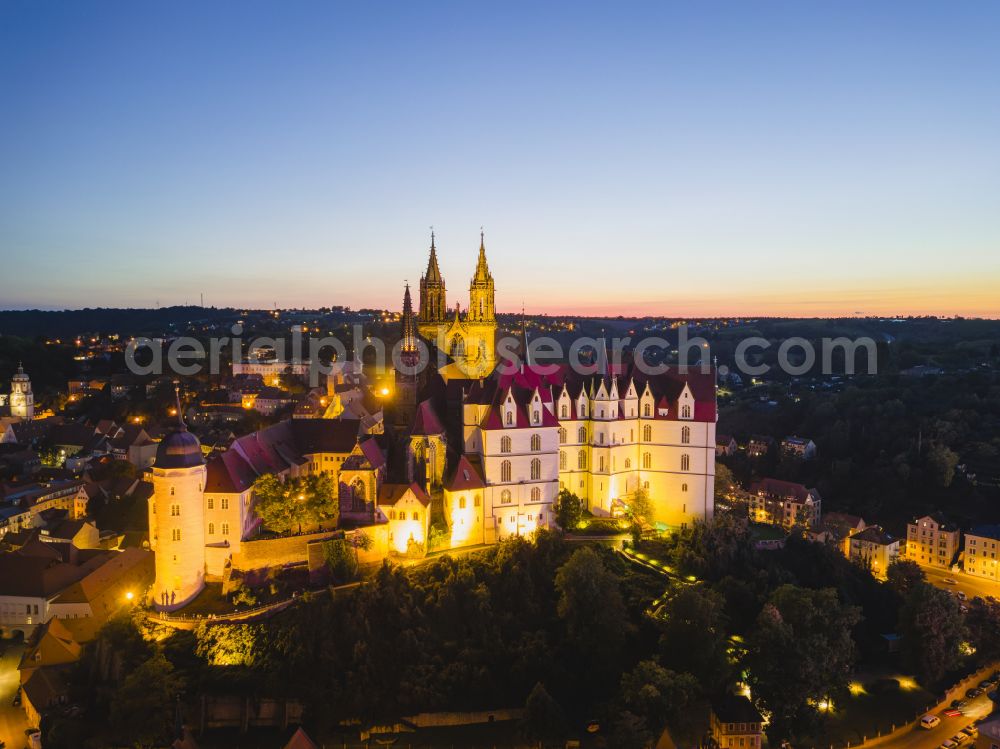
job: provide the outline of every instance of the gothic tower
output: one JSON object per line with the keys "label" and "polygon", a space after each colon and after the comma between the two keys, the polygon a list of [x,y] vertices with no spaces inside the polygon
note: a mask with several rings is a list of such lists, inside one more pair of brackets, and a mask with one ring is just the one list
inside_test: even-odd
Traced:
{"label": "gothic tower", "polygon": [[34,415],[34,403],[30,380],[24,371],[23,366],[19,364],[17,372],[13,377],[11,382],[10,409],[11,416],[24,419],[32,419]]}
{"label": "gothic tower", "polygon": [[470,300],[468,318],[469,322],[486,322],[495,321],[494,281],[488,267],[485,250],[483,232],[481,232],[481,241],[476,269],[475,273],[470,283]]}
{"label": "gothic tower", "polygon": [[421,278],[420,286],[419,320],[421,324],[446,322],[447,317],[446,291],[445,283],[441,275],[436,255],[435,238],[432,230],[431,239],[430,255],[426,272]]}
{"label": "gothic tower", "polygon": [[[415,368],[421,358],[417,346],[417,328],[411,298],[409,284],[405,285],[401,329],[399,364],[406,368]],[[397,424],[408,425],[412,419],[415,410],[418,387],[418,373],[411,371],[402,371],[397,367],[395,375],[397,398]]]}
{"label": "gothic tower", "polygon": [[153,604],[159,610],[174,610],[188,603],[203,589],[206,564],[204,490],[207,472],[199,439],[188,431],[180,415],[182,411],[178,400],[178,424],[175,430],[162,439],[157,449],[154,465],[149,471],[154,493],[149,501],[150,545],[155,554],[155,581],[151,594]]}

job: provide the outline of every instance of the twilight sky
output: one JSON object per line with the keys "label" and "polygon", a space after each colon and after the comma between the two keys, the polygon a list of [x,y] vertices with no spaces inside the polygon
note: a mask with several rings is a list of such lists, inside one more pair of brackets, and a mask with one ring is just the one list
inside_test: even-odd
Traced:
{"label": "twilight sky", "polygon": [[506,2],[61,2],[5,0],[0,15],[0,308],[150,305],[188,302],[240,306],[400,306],[404,278],[415,284],[426,263],[430,224],[434,224],[450,302],[465,301],[483,224],[499,309],[594,314],[955,314],[1000,316],[1000,3],[978,2]]}

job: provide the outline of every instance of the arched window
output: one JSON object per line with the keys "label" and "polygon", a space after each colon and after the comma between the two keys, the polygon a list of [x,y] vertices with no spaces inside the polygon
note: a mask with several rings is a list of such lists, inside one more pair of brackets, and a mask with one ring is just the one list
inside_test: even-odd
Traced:
{"label": "arched window", "polygon": [[583,443],[587,442],[587,433],[585,427],[581,426],[578,430],[578,442]]}
{"label": "arched window", "polygon": [[503,436],[501,439],[501,453],[511,453],[511,438],[508,436]]}
{"label": "arched window", "polygon": [[582,418],[586,418],[587,416],[587,408],[586,403],[581,403],[579,410],[580,416]]}
{"label": "arched window", "polygon": [[533,434],[531,437],[531,451],[537,452],[541,450],[541,436],[538,434]]}
{"label": "arched window", "polygon": [[690,456],[687,454],[682,454],[680,464],[681,462],[681,470],[686,471],[690,470]]}
{"label": "arched window", "polygon": [[215,532],[215,528],[214,523],[209,523],[208,526],[208,534],[213,536]]}
{"label": "arched window", "polygon": [[565,419],[568,418],[568,404],[561,404],[560,414],[561,418]]}
{"label": "arched window", "polygon": [[511,491],[506,489],[501,492],[501,504],[510,504],[511,500]]}
{"label": "arched window", "polygon": [[630,469],[631,465],[631,463],[630,459],[626,458],[625,461],[624,466],[626,470]]}
{"label": "arched window", "polygon": [[464,510],[466,507],[466,499],[464,495],[459,497],[458,506],[458,508]]}
{"label": "arched window", "polygon": [[536,502],[541,501],[541,489],[538,487],[533,487],[531,490],[531,501]]}
{"label": "arched window", "polygon": [[604,472],[605,470],[605,460],[604,456],[600,456],[599,461],[599,472]]}
{"label": "arched window", "polygon": [[505,422],[507,426],[512,425],[513,419],[513,412],[509,410],[506,413],[505,418]]}
{"label": "arched window", "polygon": [[642,460],[642,467],[645,469],[651,469],[651,454],[647,452],[643,453]]}
{"label": "arched window", "polygon": [[683,426],[681,432],[681,440],[682,444],[690,444],[691,434],[690,426]]}
{"label": "arched window", "polygon": [[648,419],[651,415],[651,404],[647,403],[643,405],[643,416]]}
{"label": "arched window", "polygon": [[560,428],[558,434],[559,432],[559,444],[565,444],[567,440],[567,432],[565,428]]}
{"label": "arched window", "polygon": [[688,484],[684,483],[681,488],[683,493],[684,492],[686,493],[688,490]]}
{"label": "arched window", "polygon": [[691,418],[691,409],[690,405],[684,405],[681,410],[681,417],[687,419]]}
{"label": "arched window", "polygon": [[510,461],[504,460],[501,464],[501,482],[511,482],[511,465]]}
{"label": "arched window", "polygon": [[652,439],[652,430],[651,425],[645,425],[643,428],[643,442],[650,442]]}
{"label": "arched window", "polygon": [[559,466],[560,470],[566,470],[567,464],[566,451],[560,451],[559,456]]}
{"label": "arched window", "polygon": [[465,355],[465,344],[464,339],[461,335],[456,335],[451,342],[450,352],[451,358],[463,358]]}
{"label": "arched window", "polygon": [[474,496],[474,507],[478,508],[479,507],[480,507],[481,500],[479,495],[478,494]]}
{"label": "arched window", "polygon": [[536,458],[531,461],[530,471],[530,475],[532,480],[539,480],[541,473],[541,461]]}
{"label": "arched window", "polygon": [[580,450],[578,454],[578,469],[586,469],[587,463],[587,458],[585,450]]}
{"label": "arched window", "polygon": [[364,482],[359,478],[352,483],[352,489],[355,499],[361,501],[366,501],[366,492]]}

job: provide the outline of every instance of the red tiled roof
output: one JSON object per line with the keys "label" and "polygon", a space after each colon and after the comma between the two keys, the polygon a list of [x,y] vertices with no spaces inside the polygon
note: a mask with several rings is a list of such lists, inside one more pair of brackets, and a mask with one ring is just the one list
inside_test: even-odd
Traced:
{"label": "red tiled roof", "polygon": [[790,482],[771,478],[764,478],[759,481],[751,485],[751,492],[756,493],[762,493],[771,496],[792,499],[802,502],[809,498],[815,494],[815,490],[811,490],[799,483]]}
{"label": "red tiled roof", "polygon": [[408,492],[412,491],[417,500],[424,506],[428,506],[430,502],[430,498],[422,488],[416,483],[407,484],[399,483],[385,483],[379,488],[377,504],[380,505],[393,506],[403,499]]}
{"label": "red tiled roof", "polygon": [[431,400],[424,400],[417,407],[411,432],[414,435],[438,435],[446,431],[434,410]]}
{"label": "red tiled roof", "polygon": [[481,471],[481,467],[478,460],[472,461],[467,455],[462,455],[457,464],[453,475],[446,486],[451,491],[460,491],[470,489],[477,489],[485,487],[485,481],[482,476]]}

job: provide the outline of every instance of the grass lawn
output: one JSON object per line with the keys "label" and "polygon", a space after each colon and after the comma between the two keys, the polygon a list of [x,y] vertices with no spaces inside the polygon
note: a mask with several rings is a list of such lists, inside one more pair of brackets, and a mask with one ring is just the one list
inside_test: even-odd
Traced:
{"label": "grass lawn", "polygon": [[861,741],[863,737],[873,737],[880,731],[884,733],[910,721],[928,705],[936,703],[936,697],[919,686],[909,678],[901,676],[870,675],[861,677],[855,681],[851,696],[840,704],[836,704],[834,713],[828,717],[814,741],[797,742],[801,746],[827,747],[831,744],[841,744],[849,741],[853,744]]}

